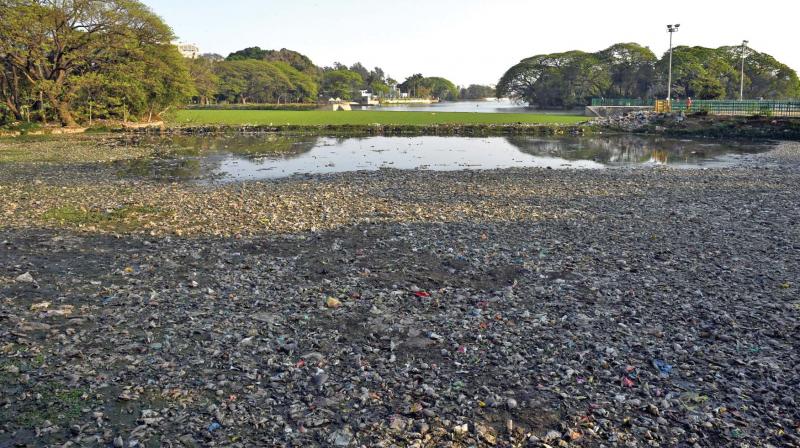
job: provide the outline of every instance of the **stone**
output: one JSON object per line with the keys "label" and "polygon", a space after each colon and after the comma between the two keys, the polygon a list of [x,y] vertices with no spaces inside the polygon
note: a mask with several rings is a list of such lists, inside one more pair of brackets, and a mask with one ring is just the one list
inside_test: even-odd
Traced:
{"label": "stone", "polygon": [[28,272],[25,273],[20,275],[15,278],[15,281],[21,283],[34,283],[34,279],[32,275]]}

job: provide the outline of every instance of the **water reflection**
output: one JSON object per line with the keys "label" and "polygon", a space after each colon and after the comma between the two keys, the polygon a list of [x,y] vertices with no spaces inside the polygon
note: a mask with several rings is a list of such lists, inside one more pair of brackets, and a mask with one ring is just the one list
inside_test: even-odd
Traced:
{"label": "water reflection", "polygon": [[614,136],[547,138],[521,137],[507,137],[507,141],[522,152],[538,156],[547,156],[563,158],[567,160],[592,160],[607,166],[634,165],[668,165],[676,167],[708,167],[729,165],[735,162],[741,155],[762,152],[769,149],[771,145],[767,143],[686,140],[647,136],[621,135]]}
{"label": "water reflection", "polygon": [[766,144],[744,144],[732,142],[709,142],[636,136],[607,136],[556,138],[518,137],[382,137],[346,138],[269,135],[229,135],[225,136],[194,136],[150,137],[143,142],[157,146],[160,157],[118,163],[119,175],[171,181],[210,179],[233,181],[281,178],[299,174],[321,174],[387,168],[443,171],[469,169],[497,169],[519,167],[542,167],[556,169],[600,169],[611,166],[665,165],[681,167],[725,166],[734,163],[742,154],[759,152],[771,148]]}

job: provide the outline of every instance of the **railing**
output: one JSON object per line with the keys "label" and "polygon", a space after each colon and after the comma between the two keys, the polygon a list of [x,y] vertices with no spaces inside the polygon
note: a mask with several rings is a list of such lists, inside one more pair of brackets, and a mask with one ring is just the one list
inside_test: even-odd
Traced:
{"label": "railing", "polygon": [[711,115],[746,116],[795,117],[800,117],[800,100],[746,100],[742,101],[734,100],[693,100],[690,105],[689,100],[674,100],[670,102],[664,100],[620,99],[614,99],[594,98],[591,106],[653,106],[655,111],[661,113],[673,112],[694,113],[707,113]]}
{"label": "railing", "polygon": [[656,103],[654,99],[641,99],[619,98],[593,98],[591,104],[593,107],[613,106],[622,107],[641,107],[652,106]]}
{"label": "railing", "polygon": [[[678,100],[666,105],[668,111],[690,113],[707,113],[713,115],[746,116],[791,117],[800,117],[800,101],[744,100],[746,101],[724,100],[697,100],[689,102],[688,100]],[[659,111],[657,106],[656,111]]]}

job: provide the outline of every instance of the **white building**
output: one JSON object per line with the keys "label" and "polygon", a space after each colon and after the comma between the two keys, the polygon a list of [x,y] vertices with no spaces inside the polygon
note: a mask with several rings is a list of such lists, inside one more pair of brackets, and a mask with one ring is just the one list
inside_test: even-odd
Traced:
{"label": "white building", "polygon": [[176,45],[183,57],[187,58],[192,59],[199,57],[200,53],[199,47],[195,44],[183,43],[177,43]]}

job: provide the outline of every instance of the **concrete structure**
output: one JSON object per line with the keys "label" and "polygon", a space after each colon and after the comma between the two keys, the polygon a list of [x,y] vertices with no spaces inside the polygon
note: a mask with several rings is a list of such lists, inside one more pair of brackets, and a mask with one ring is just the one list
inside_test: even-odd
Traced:
{"label": "concrete structure", "polygon": [[196,44],[182,43],[177,43],[176,45],[183,57],[191,59],[195,59],[200,56],[200,52],[199,48]]}
{"label": "concrete structure", "polygon": [[333,111],[351,111],[352,108],[350,103],[340,98],[330,98],[328,101],[329,105]]}
{"label": "concrete structure", "polygon": [[367,106],[376,106],[381,103],[376,99],[372,93],[367,90],[360,90],[360,97],[358,101],[359,104]]}

